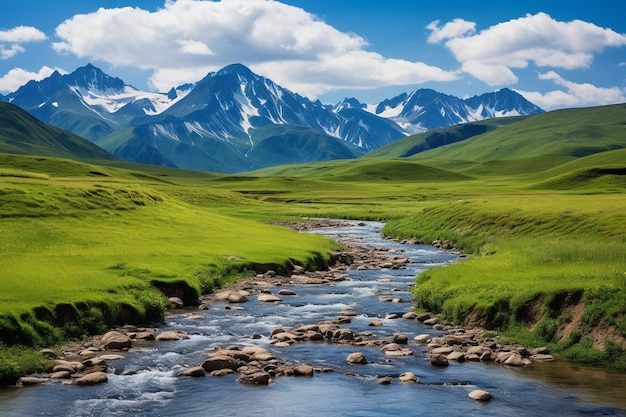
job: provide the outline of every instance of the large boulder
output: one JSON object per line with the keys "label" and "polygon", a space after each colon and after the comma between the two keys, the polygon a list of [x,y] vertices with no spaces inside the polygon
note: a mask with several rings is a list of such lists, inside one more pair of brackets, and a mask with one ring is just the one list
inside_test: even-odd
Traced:
{"label": "large boulder", "polygon": [[129,336],[123,333],[116,331],[110,331],[102,336],[101,341],[105,349],[117,349],[117,350],[130,348],[132,346],[132,342]]}

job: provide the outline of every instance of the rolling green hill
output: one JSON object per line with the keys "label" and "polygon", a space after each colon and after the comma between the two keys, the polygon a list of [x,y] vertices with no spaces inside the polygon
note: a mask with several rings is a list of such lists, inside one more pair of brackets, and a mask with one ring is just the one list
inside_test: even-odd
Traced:
{"label": "rolling green hill", "polygon": [[422,152],[465,140],[474,136],[480,135],[506,125],[514,123],[524,119],[524,117],[508,117],[504,118],[489,119],[482,121],[457,125],[446,128],[438,129],[415,135],[402,139],[368,153],[364,158],[405,158]]}
{"label": "rolling green hill", "polygon": [[[0,257],[0,329],[4,343],[40,345],[99,331],[106,325],[118,322],[122,309],[136,322],[161,317],[167,304],[156,288],[161,283],[175,284],[193,294],[208,292],[256,269],[275,267],[286,271],[295,264],[320,267],[336,244],[317,236],[296,233],[267,223],[313,217],[385,220],[384,235],[399,239],[416,237],[427,243],[445,239],[468,255],[468,259],[446,267],[431,269],[417,277],[414,291],[416,308],[437,313],[443,321],[488,328],[508,340],[532,346],[545,345],[564,358],[626,371],[626,104],[585,109],[569,109],[521,119],[501,119],[438,131],[436,137],[449,144],[414,154],[418,146],[429,145],[428,135],[409,138],[365,158],[288,165],[235,175],[210,174],[171,168],[132,164],[109,158],[90,159],[83,141],[35,121],[10,107],[1,107],[0,138],[0,235],[4,236]],[[254,138],[259,158],[270,158],[285,132],[267,128]],[[56,322],[57,307],[72,311],[74,322]],[[335,143],[314,137],[312,152],[334,147]],[[4,348],[0,342],[0,381],[21,371],[2,369]]]}
{"label": "rolling green hill", "polygon": [[83,138],[41,122],[16,106],[6,103],[0,103],[0,153],[43,156],[67,158],[82,160],[117,160],[118,158]]}
{"label": "rolling green hill", "polygon": [[626,147],[626,104],[588,108],[559,110],[529,117],[516,122],[454,144],[416,154],[411,157],[421,161],[427,160],[464,161],[477,162],[511,160],[549,156],[575,158]]}

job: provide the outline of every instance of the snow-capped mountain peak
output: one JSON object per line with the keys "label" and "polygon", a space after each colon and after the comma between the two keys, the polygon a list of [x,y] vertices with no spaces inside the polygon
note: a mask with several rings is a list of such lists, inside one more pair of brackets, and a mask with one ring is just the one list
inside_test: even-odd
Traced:
{"label": "snow-capped mountain peak", "polygon": [[429,89],[422,89],[373,104],[364,104],[355,98],[348,98],[334,106],[311,100],[287,89],[239,64],[229,65],[216,72],[210,72],[198,82],[173,88],[166,93],[141,91],[89,64],[65,75],[56,72],[44,80],[29,82],[13,93],[0,98],[22,107],[41,120],[73,132],[97,143],[119,156],[132,161],[206,170],[218,164],[223,169],[234,171],[241,168],[265,166],[293,142],[310,149],[294,149],[280,161],[307,160],[307,152],[330,157],[329,148],[336,157],[353,157],[414,133],[492,117],[533,114],[543,111],[513,91],[505,89],[464,100]]}

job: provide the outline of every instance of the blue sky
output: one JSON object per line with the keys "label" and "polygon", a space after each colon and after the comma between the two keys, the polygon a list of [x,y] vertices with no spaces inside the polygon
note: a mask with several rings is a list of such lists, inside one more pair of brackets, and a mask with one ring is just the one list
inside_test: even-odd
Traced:
{"label": "blue sky", "polygon": [[139,89],[163,91],[186,82],[193,82],[230,63],[238,62],[296,92],[332,104],[348,96],[370,103],[421,88],[430,88],[462,98],[507,87],[515,90],[545,109],[599,105],[626,101],[626,7],[621,1],[597,0],[590,2],[552,0],[509,2],[498,1],[332,0],[228,0],[214,1],[192,0],[86,0],[66,2],[51,2],[47,0],[20,0],[0,12],[0,93],[10,93],[29,80],[45,78],[54,70],[69,72],[90,62]]}

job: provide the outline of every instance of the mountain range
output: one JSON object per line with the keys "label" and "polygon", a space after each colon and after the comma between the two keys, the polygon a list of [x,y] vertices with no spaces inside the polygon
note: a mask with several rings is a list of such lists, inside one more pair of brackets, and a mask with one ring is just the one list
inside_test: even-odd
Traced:
{"label": "mountain range", "polygon": [[54,73],[42,81],[32,81],[0,99],[21,107],[40,120],[83,137],[120,158],[133,162],[228,173],[246,171],[270,166],[321,160],[354,158],[412,134],[463,123],[505,116],[538,114],[544,111],[513,91],[508,89],[463,99],[427,89],[422,89],[373,104],[364,104],[353,98],[347,99],[335,105],[329,105],[300,96],[239,64],[233,64],[211,73],[198,82],[175,87],[166,93],[145,92],[133,87],[89,64],[69,74]]}

